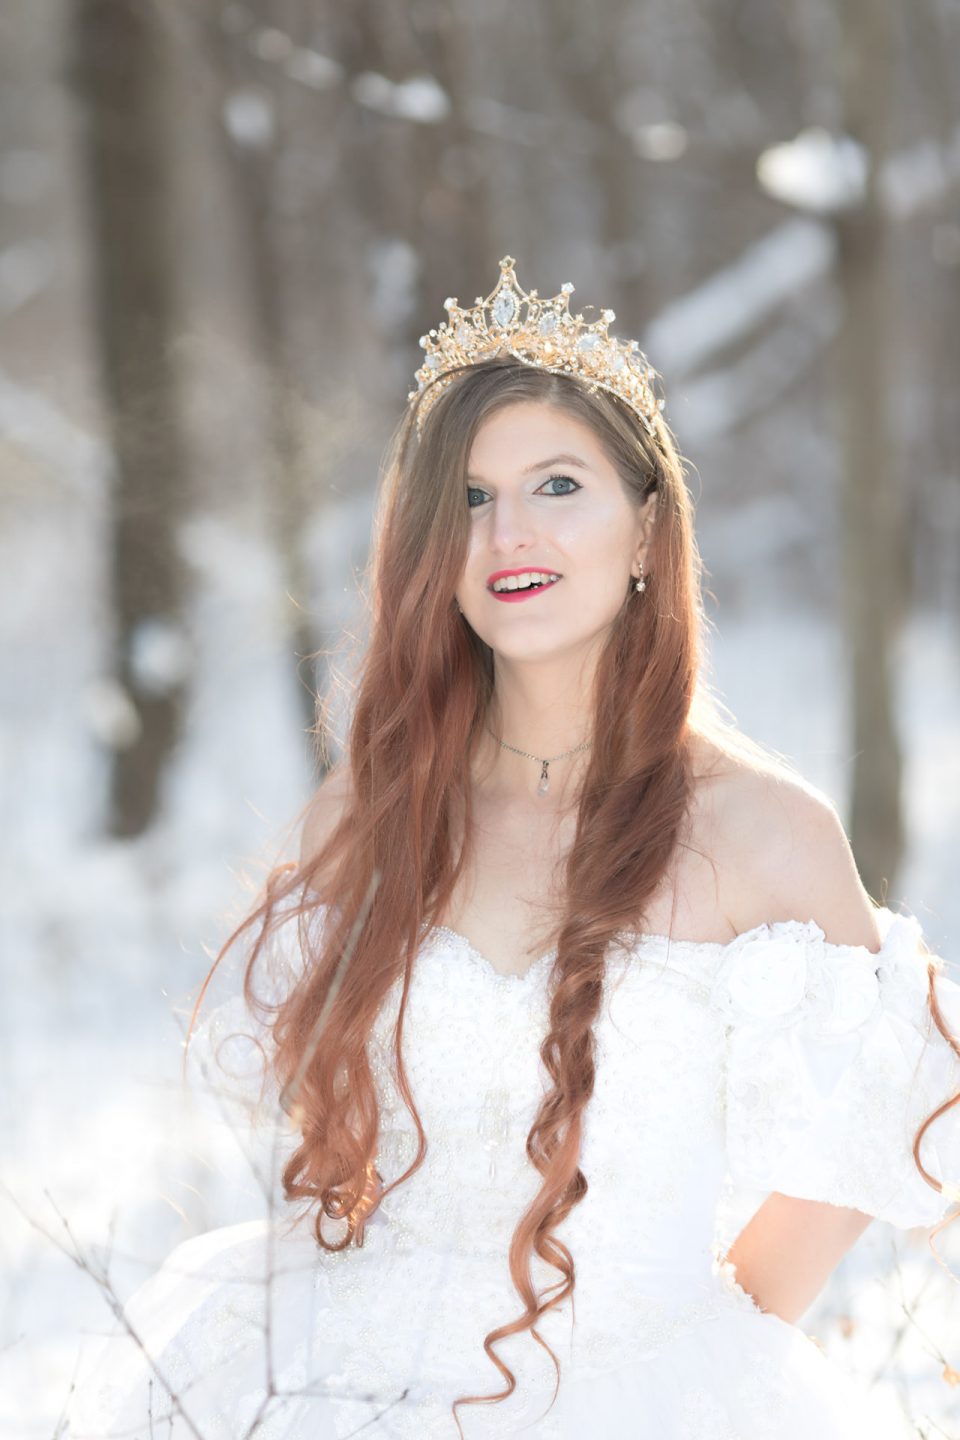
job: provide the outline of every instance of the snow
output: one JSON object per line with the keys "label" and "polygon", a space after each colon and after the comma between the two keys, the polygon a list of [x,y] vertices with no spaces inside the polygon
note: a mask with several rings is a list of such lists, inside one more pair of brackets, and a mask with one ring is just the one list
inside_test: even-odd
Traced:
{"label": "snow", "polygon": [[[802,212],[746,247],[738,258],[668,305],[647,326],[639,342],[661,372],[675,383],[715,360],[725,350],[755,336],[778,312],[802,294],[815,306],[814,326],[825,344],[836,327],[835,305],[829,293],[818,295],[815,282],[829,276],[835,261],[836,241],[830,218],[863,202],[869,158],[861,145],[849,136],[810,126],[791,140],[765,149],[757,159],[757,181],[764,192]],[[936,204],[960,175],[960,128],[942,146],[928,139],[889,157],[878,171],[878,191],[892,219],[900,221]],[[696,404],[689,405],[689,415],[700,428],[689,439],[707,439],[730,427],[724,418],[749,401],[752,389],[726,365],[716,377],[697,377]],[[755,359],[745,361],[765,391],[771,386],[766,355],[755,340]],[[949,227],[944,227],[940,243],[946,264],[956,264],[957,243]],[[642,265],[642,254],[631,264]]]}
{"label": "snow", "polygon": [[613,111],[616,125],[630,141],[638,155],[653,161],[671,161],[679,158],[688,150],[689,136],[686,128],[677,120],[665,114],[665,100],[657,88],[644,85],[634,85],[617,98]]}
{"label": "snow", "polygon": [[661,121],[652,124],[641,126],[632,132],[631,139],[636,153],[646,159],[661,162],[677,160],[685,154],[689,143],[689,136],[686,128],[674,121]]}
{"label": "snow", "polygon": [[787,309],[777,323],[755,337],[745,353],[672,387],[667,402],[669,418],[683,435],[686,446],[697,446],[734,432],[752,418],[771,413],[778,401],[787,397],[814,363],[824,355],[840,323],[840,307],[834,292],[824,289],[808,294],[802,307]]}
{"label": "snow", "polygon": [[102,441],[65,416],[62,410],[40,391],[23,384],[0,370],[0,434],[9,445],[23,451],[46,468],[54,478],[58,487],[100,498],[112,472],[112,462],[109,451]]}
{"label": "snow", "polygon": [[131,671],[143,693],[162,697],[183,683],[190,671],[191,646],[182,626],[166,617],[152,616],[145,618],[133,627],[130,638],[130,661]]}
{"label": "snow", "polygon": [[367,245],[365,258],[368,283],[370,287],[370,309],[384,335],[401,335],[404,327],[416,313],[417,289],[421,265],[417,252],[407,239],[399,235],[380,235],[370,240]]}
{"label": "snow", "polygon": [[223,119],[226,130],[232,140],[242,147],[255,150],[268,148],[275,136],[277,123],[273,102],[267,94],[251,88],[233,91],[223,101]]}
{"label": "snow", "polygon": [[90,732],[102,745],[111,749],[122,750],[135,744],[142,730],[142,723],[132,696],[119,680],[112,676],[104,675],[91,680],[81,693],[80,701]]}
{"label": "snow", "polygon": [[355,100],[366,107],[384,114],[424,124],[438,124],[452,113],[450,97],[436,78],[428,74],[415,75],[396,83],[376,71],[363,71],[351,81],[351,92]]}
{"label": "snow", "polygon": [[825,215],[833,215],[859,206],[865,198],[870,157],[864,147],[850,136],[832,133],[821,127],[808,127],[792,140],[766,148],[758,157],[756,171],[759,184],[771,196],[804,211]]}
{"label": "snow", "polygon": [[[765,148],[756,161],[757,182],[767,194],[802,211],[827,217],[860,207],[866,196],[870,157],[865,147],[851,136],[833,133],[821,127],[808,127],[791,140]],[[950,190],[960,176],[960,126],[944,142],[928,136],[883,159],[877,166],[877,191],[886,213],[894,222],[903,222],[924,211],[930,211]]]}
{"label": "snow", "polygon": [[327,89],[344,78],[344,68],[332,58],[315,50],[304,47],[296,47],[290,55],[285,64],[286,73],[292,79],[313,89],[320,90]]}
{"label": "snow", "polygon": [[716,352],[750,336],[771,312],[830,271],[836,244],[828,226],[807,217],[788,220],[758,241],[746,247],[736,261],[711,275],[706,281],[661,311],[645,330],[640,343],[645,353],[656,358],[656,369],[679,378],[708,361]]}
{"label": "snow", "polygon": [[289,34],[275,27],[264,26],[255,31],[248,41],[249,47],[258,58],[268,62],[276,62],[288,60],[294,51],[294,42]]}

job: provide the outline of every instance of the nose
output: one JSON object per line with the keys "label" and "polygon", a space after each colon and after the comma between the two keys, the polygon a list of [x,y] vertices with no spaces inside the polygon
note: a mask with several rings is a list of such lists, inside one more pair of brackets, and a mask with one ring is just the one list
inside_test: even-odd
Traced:
{"label": "nose", "polygon": [[493,499],[490,538],[491,548],[498,553],[508,555],[530,547],[536,543],[537,537],[534,523],[520,496],[501,495]]}

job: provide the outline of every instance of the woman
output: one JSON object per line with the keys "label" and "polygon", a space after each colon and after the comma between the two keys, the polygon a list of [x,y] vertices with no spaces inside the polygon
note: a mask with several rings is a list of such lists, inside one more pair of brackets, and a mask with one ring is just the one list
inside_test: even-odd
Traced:
{"label": "woman", "polygon": [[[704,623],[690,501],[649,365],[638,349],[568,311],[569,284],[548,301],[521,290],[509,256],[494,291],[422,338],[426,356],[393,446],[374,531],[370,633],[344,760],[322,784],[304,820],[301,858],[271,875],[263,901],[225,947],[256,928],[246,979],[247,1020],[217,1011],[196,1039],[219,1063],[244,1028],[265,1040],[267,1095],[283,1114],[283,1204],[271,1224],[227,1228],[185,1243],[135,1297],[70,1435],[155,1433],[218,1436],[624,1436],[663,1440],[906,1436],[911,1429],[833,1364],[796,1323],[874,1216],[904,1228],[939,1222],[960,1171],[960,1125],[951,1103],[960,1084],[960,991],[925,948],[917,920],[874,904],[863,888],[836,810],[818,791],[723,720],[699,673]],[[725,1254],[714,1238],[723,1183],[767,1196]]]}

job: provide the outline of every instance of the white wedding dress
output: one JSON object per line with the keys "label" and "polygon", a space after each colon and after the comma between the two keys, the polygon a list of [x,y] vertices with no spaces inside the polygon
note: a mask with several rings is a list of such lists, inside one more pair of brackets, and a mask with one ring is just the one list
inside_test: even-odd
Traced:
{"label": "white wedding dress", "polygon": [[[803,1330],[758,1307],[721,1263],[714,1222],[723,1195],[779,1192],[852,1207],[902,1228],[931,1227],[951,1208],[915,1168],[910,1148],[919,1122],[960,1087],[960,1064],[931,1021],[918,920],[881,908],[881,950],[832,945],[814,920],[763,924],[722,945],[638,935],[610,950],[597,1038],[596,1088],[587,1109],[581,1163],[590,1191],[557,1231],[576,1263],[574,1299],[547,1313],[538,1328],[561,1362],[558,1394],[552,1360],[527,1330],[494,1346],[518,1383],[507,1401],[457,1407],[466,1438],[515,1435],[565,1440],[907,1440],[914,1428],[826,1355]],[[182,1243],[127,1305],[127,1320],[138,1338],[113,1337],[68,1418],[69,1440],[159,1436],[166,1440],[320,1440],[458,1437],[451,1404],[459,1396],[492,1394],[507,1383],[482,1347],[485,1333],[523,1313],[507,1267],[510,1236],[541,1180],[525,1153],[526,1136],[547,1080],[538,1052],[546,1021],[552,952],[521,976],[500,976],[462,936],[441,927],[426,934],[416,959],[403,1041],[408,1074],[429,1143],[424,1163],[369,1219],[362,1247],[331,1253],[318,1250],[306,1221],[282,1203],[275,1221],[228,1226]],[[377,1168],[385,1183],[400,1174],[414,1155],[416,1134],[391,1076],[390,1045],[400,983],[390,993],[369,1043],[383,1111]],[[216,1011],[200,1038],[200,1054],[231,1050],[237,1094],[256,1069],[254,1048],[236,1037],[252,1023],[236,1000]],[[928,1130],[920,1152],[927,1169],[944,1183],[960,1181],[959,1106]],[[960,1034],[960,989],[939,962],[938,990],[947,1024]],[[295,965],[286,921],[274,943],[281,975]],[[531,1274],[538,1291],[559,1281],[559,1272],[534,1257]]]}

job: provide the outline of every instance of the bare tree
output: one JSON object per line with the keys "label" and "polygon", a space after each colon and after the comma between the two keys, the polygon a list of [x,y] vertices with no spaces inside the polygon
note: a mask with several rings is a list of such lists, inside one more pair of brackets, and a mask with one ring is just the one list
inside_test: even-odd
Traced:
{"label": "bare tree", "polygon": [[895,432],[891,420],[891,295],[890,236],[877,181],[880,163],[887,152],[893,57],[893,12],[889,0],[851,0],[837,9],[842,30],[841,85],[847,130],[864,146],[870,162],[862,203],[837,215],[838,263],[844,310],[837,346],[838,394],[842,444],[841,539],[843,613],[852,666],[851,725],[854,752],[849,825],[852,845],[867,890],[881,900],[900,863],[904,848],[904,823],[901,804],[902,750],[895,722],[892,668],[895,641],[903,619],[909,585],[904,482],[896,460]]}
{"label": "bare tree", "polygon": [[160,781],[179,731],[183,677],[179,571],[175,551],[175,527],[181,499],[182,449],[171,348],[173,312],[163,74],[163,36],[152,5],[130,0],[73,0],[71,73],[83,108],[89,222],[92,230],[93,302],[105,400],[116,469],[110,550],[117,678],[133,705],[134,724],[113,753],[111,828],[117,835],[135,835],[147,828],[156,810]]}

